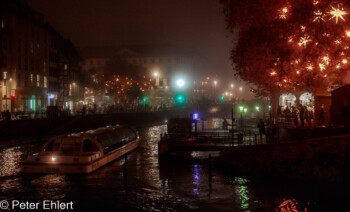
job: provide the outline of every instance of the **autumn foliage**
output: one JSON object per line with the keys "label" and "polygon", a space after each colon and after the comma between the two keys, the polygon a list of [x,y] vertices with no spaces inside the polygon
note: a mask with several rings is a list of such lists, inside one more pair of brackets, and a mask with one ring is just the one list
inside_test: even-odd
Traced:
{"label": "autumn foliage", "polygon": [[342,85],[342,78],[349,73],[350,57],[350,24],[350,1],[343,0],[337,1],[321,0],[222,0],[228,29],[237,36],[237,41],[232,48],[231,57],[238,75],[243,79],[257,86],[263,95],[273,90],[294,92],[295,91],[320,89],[331,90]]}

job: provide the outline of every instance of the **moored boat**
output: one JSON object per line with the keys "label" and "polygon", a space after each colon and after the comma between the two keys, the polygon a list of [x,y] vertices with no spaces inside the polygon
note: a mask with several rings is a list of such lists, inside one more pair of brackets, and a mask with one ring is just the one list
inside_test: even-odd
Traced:
{"label": "moored boat", "polygon": [[105,127],[74,134],[57,136],[50,139],[43,145],[41,152],[30,155],[26,160],[22,161],[22,172],[27,173],[90,173],[112,161],[130,152],[139,146],[140,137],[137,132],[130,127],[120,126],[115,126],[111,127]]}

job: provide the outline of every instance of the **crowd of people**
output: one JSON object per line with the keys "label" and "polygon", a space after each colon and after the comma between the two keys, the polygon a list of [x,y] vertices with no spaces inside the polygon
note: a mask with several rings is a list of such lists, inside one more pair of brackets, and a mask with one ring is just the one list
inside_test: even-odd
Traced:
{"label": "crowd of people", "polygon": [[[281,111],[281,107],[278,108],[277,115],[285,120],[286,124],[291,124],[295,126],[296,127],[305,127],[305,122],[307,123],[310,128],[312,125],[312,121],[314,118],[314,112],[306,107],[305,105],[300,104],[297,106],[292,106],[291,109],[288,105],[283,111]],[[322,106],[319,112],[318,110],[319,120],[319,125],[323,125],[324,123],[324,115],[325,111],[323,107]]]}

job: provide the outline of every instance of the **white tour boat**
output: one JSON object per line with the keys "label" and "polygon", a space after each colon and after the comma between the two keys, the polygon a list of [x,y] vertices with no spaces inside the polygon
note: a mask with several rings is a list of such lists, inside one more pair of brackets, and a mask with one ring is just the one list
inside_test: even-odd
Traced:
{"label": "white tour boat", "polygon": [[126,154],[138,147],[140,139],[137,132],[129,127],[121,126],[117,126],[100,128],[79,133],[74,134],[57,136],[50,139],[45,143],[40,153],[36,153],[29,156],[26,160],[22,161],[22,172],[27,173],[89,173]]}

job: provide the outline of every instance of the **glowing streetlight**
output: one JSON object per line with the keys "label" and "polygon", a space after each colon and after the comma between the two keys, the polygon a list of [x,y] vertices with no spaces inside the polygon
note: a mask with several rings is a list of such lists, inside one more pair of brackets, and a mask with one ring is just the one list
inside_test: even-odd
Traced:
{"label": "glowing streetlight", "polygon": [[241,87],[238,89],[241,91],[244,89]]}
{"label": "glowing streetlight", "polygon": [[255,109],[259,112],[260,111],[260,107],[258,106],[256,106]]}
{"label": "glowing streetlight", "polygon": [[158,72],[154,72],[153,75],[154,77],[158,77],[159,76]]}
{"label": "glowing streetlight", "polygon": [[230,85],[232,89],[234,88],[234,84],[232,84]]}
{"label": "glowing streetlight", "polygon": [[216,79],[215,81],[214,79],[214,85],[216,88],[217,83]]}
{"label": "glowing streetlight", "polygon": [[176,86],[180,88],[184,87],[185,83],[186,82],[182,79],[177,79],[176,82]]}

